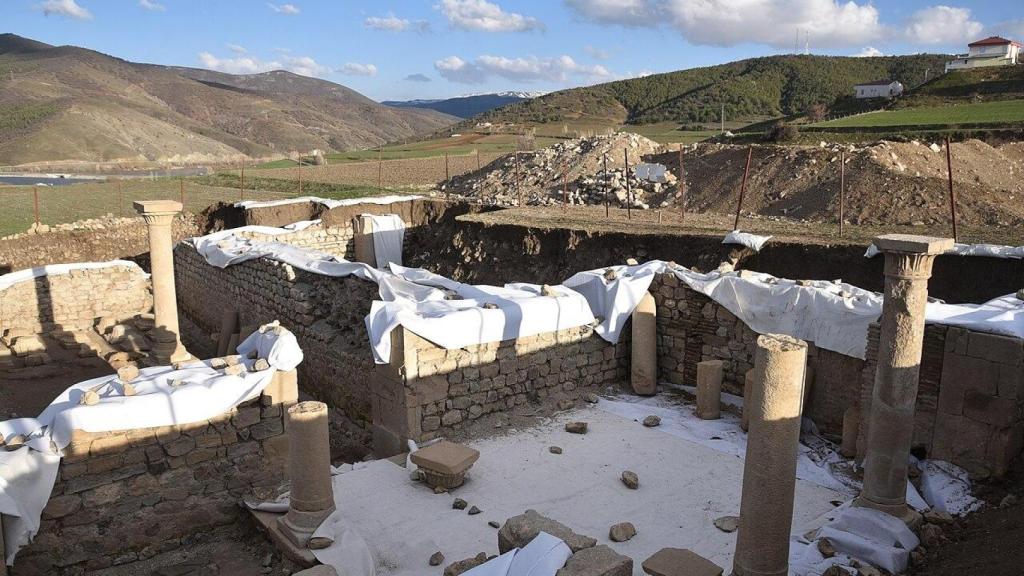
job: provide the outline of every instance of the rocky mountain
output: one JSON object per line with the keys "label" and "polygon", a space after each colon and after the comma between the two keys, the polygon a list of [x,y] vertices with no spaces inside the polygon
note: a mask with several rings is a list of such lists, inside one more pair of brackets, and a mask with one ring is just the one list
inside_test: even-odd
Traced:
{"label": "rocky mountain", "polygon": [[429,109],[465,119],[470,118],[496,108],[530,99],[544,94],[536,92],[508,91],[504,92],[485,94],[473,94],[446,99],[428,100],[384,101],[383,104],[395,107]]}
{"label": "rocky mountain", "polygon": [[0,166],[59,160],[98,161],[155,160],[178,162],[204,162],[276,155],[320,149],[330,151],[364,148],[435,131],[454,122],[454,118],[438,111],[384,106],[344,86],[279,70],[251,75],[233,75],[205,70],[134,63],[83,48],[50,45],[11,34],[0,34]]}

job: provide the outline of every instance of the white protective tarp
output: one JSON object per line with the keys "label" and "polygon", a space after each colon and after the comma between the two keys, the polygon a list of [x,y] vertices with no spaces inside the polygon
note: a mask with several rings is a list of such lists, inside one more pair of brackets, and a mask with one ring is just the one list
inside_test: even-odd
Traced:
{"label": "white protective tarp", "polygon": [[[456,349],[483,343],[500,341],[567,329],[593,323],[594,319],[587,301],[578,293],[563,286],[553,287],[558,296],[543,296],[541,286],[529,284],[508,284],[504,287],[462,284],[425,270],[391,265],[392,277],[381,277],[380,291],[383,301],[374,301],[366,321],[376,362],[385,364],[390,357],[390,331],[400,325],[443,348]],[[409,293],[409,287],[428,288],[429,292]],[[446,293],[456,295],[459,299],[445,299]]]}
{"label": "white protective tarp", "polygon": [[62,264],[54,264],[15,271],[0,276],[0,291],[19,283],[31,280],[38,277],[67,274],[77,270],[88,270],[115,267],[123,267],[140,270],[142,269],[134,262],[123,260],[112,260],[104,262],[93,262]]}
{"label": "white protective tarp", "polygon": [[733,230],[727,234],[723,240],[722,244],[736,244],[745,246],[757,252],[773,237],[771,236],[764,236]]}
{"label": "white protective tarp", "polygon": [[[976,256],[1011,259],[1024,259],[1024,246],[1012,246],[989,244],[972,244],[956,243],[952,248],[944,252],[945,255]],[[867,249],[864,257],[871,258],[882,252],[872,243]]]}
{"label": "white protective tarp", "polygon": [[[244,358],[251,352],[268,361],[270,369],[254,372],[254,359],[243,359],[247,370],[240,375],[229,375],[211,367],[209,361],[196,361],[179,370],[166,366],[144,368],[132,383],[136,391],[135,396],[124,396],[122,384],[115,374],[92,379],[71,386],[60,395],[36,418],[21,418],[0,422],[0,437],[7,441],[17,434],[27,437],[26,446],[13,451],[0,450],[0,511],[3,515],[7,563],[13,564],[15,554],[38,530],[40,515],[52,490],[62,450],[69,444],[73,429],[94,433],[185,424],[210,419],[261,393],[277,370],[292,370],[302,361],[302,353],[293,334],[285,329],[268,325],[255,332],[238,346],[237,350]],[[78,400],[89,390],[95,390],[101,399],[94,405],[81,405]]]}
{"label": "white protective tarp", "polygon": [[563,567],[572,554],[571,550],[561,539],[542,531],[523,548],[516,548],[466,572],[464,576],[555,576],[556,572]]}
{"label": "white protective tarp", "polygon": [[363,204],[370,204],[383,205],[409,201],[422,198],[424,196],[412,195],[386,195],[382,196],[363,197],[339,200],[308,196],[269,201],[243,201],[235,203],[235,207],[246,209],[253,209],[300,203],[314,203],[322,205],[329,209],[345,206],[353,206]]}
{"label": "white protective tarp", "polygon": [[391,264],[402,265],[402,253],[404,244],[405,224],[399,215],[392,214],[381,215],[363,214],[372,221],[372,237],[377,269],[387,268]]}
{"label": "white protective tarp", "polygon": [[[620,265],[577,273],[563,282],[564,286],[581,294],[589,304],[592,314],[600,321],[594,331],[605,340],[613,343],[617,342],[623,328],[641,299],[647,291],[656,274],[665,270],[667,265],[660,261],[652,261],[641,265],[631,266]],[[608,270],[614,271],[615,278],[609,281],[605,276]]]}

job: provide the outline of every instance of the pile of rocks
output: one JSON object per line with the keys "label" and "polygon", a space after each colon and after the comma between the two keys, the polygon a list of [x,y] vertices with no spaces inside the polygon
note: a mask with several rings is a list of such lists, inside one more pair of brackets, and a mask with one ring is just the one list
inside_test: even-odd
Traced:
{"label": "pile of rocks", "polygon": [[[56,224],[34,223],[30,225],[26,232],[11,235],[0,238],[0,240],[9,240],[53,232],[88,231],[95,231],[126,228],[140,225],[142,221],[139,217],[115,217],[111,212],[99,217],[80,220],[73,222]],[[183,212],[179,217],[186,226],[195,227],[196,219],[195,213]]]}
{"label": "pile of rocks", "polygon": [[500,158],[478,171],[455,177],[441,187],[448,194],[491,205],[512,206],[521,204],[534,205],[551,205],[563,203],[563,188],[571,204],[604,204],[606,190],[610,201],[620,206],[626,206],[631,200],[627,194],[625,162],[628,153],[630,168],[629,185],[632,190],[632,206],[644,209],[652,205],[652,198],[672,186],[675,179],[672,175],[664,182],[651,182],[637,178],[632,169],[647,155],[656,153],[661,148],[659,144],[641,135],[630,133],[611,134],[563,141],[541,150],[516,153]]}

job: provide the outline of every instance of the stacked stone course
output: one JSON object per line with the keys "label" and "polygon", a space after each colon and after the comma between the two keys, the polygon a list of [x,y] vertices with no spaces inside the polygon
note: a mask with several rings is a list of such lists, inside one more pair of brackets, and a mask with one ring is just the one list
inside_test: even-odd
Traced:
{"label": "stacked stone course", "polygon": [[281,389],[250,401],[212,419],[191,424],[102,433],[75,432],[63,458],[49,502],[43,512],[39,533],[30,545],[19,552],[14,572],[20,576],[43,574],[70,575],[140,560],[186,545],[193,534],[237,521],[241,513],[240,498],[256,489],[275,489],[284,478],[288,439],[285,433],[284,410],[294,399],[294,393]]}
{"label": "stacked stone course", "polygon": [[62,274],[47,275],[20,282],[0,291],[0,334],[46,334],[56,330],[73,331],[91,329],[97,319],[102,317],[127,318],[149,311],[153,305],[149,279],[140,269],[121,266],[94,269],[78,269]]}

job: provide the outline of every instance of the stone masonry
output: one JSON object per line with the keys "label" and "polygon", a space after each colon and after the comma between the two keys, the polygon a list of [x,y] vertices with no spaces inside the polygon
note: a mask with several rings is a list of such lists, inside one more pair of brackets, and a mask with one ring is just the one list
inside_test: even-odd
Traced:
{"label": "stone masonry", "polygon": [[374,392],[374,448],[385,453],[399,451],[407,438],[422,441],[441,436],[486,414],[505,411],[528,402],[554,402],[560,398],[576,398],[584,392],[602,386],[621,384],[628,380],[629,338],[624,338],[616,345],[603,341],[589,325],[510,340],[483,344],[455,350],[446,350],[403,328],[395,329],[392,339],[392,362],[378,367]]}
{"label": "stone masonry", "polygon": [[126,318],[152,310],[152,298],[149,279],[140,269],[119,266],[105,268],[72,270],[68,273],[43,276],[17,283],[0,292],[0,336],[44,334],[57,330],[72,331],[91,329],[97,319],[103,317]]}
{"label": "stone masonry", "polygon": [[167,426],[97,434],[76,431],[61,462],[58,477],[43,515],[39,533],[31,544],[19,552],[14,572],[20,576],[48,574],[70,575],[145,559],[188,544],[191,534],[237,521],[241,512],[240,498],[256,489],[275,489],[284,478],[288,441],[284,425],[284,408],[294,400],[295,394],[272,386],[262,395],[210,420],[181,426]]}

